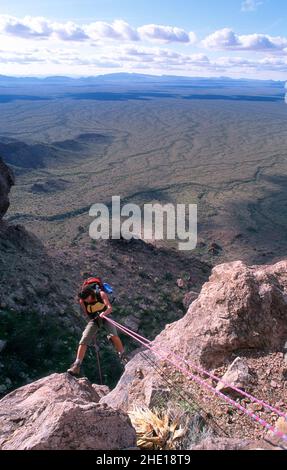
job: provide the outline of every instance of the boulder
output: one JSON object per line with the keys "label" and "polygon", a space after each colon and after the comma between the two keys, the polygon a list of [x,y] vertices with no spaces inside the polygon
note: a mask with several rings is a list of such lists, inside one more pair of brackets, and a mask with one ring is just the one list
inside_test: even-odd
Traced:
{"label": "boulder", "polygon": [[220,392],[235,396],[239,395],[234,389],[230,388],[229,384],[230,385],[237,388],[242,389],[246,389],[246,386],[250,385],[252,378],[250,374],[249,368],[245,360],[239,357],[237,357],[229,367],[226,372],[222,378],[222,382],[218,382],[216,389]]}
{"label": "boulder", "polygon": [[4,397],[0,402],[0,450],[82,450],[86,449],[95,450],[112,450],[136,447],[136,434],[126,413],[114,410],[104,405],[99,404],[102,388],[98,389],[86,379],[76,379],[68,374],[54,374],[15,390]]}
{"label": "boulder", "polygon": [[232,353],[243,349],[257,349],[267,351],[282,351],[287,335],[287,261],[285,260],[274,265],[268,266],[248,266],[241,261],[223,264],[215,267],[208,282],[204,284],[199,296],[191,305],[186,315],[180,320],[166,327],[164,331],[155,339],[154,346],[164,346],[181,353],[188,359],[196,360],[207,368],[212,368],[222,364]]}

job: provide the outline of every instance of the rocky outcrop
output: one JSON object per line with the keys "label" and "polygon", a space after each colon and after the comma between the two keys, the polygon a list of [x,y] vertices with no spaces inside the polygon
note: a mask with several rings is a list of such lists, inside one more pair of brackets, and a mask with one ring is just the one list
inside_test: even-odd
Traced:
{"label": "rocky outcrop", "polygon": [[[187,313],[181,320],[166,326],[165,330],[152,342],[155,349],[168,349],[180,354],[185,358],[201,364],[209,369],[227,362],[232,355],[240,350],[256,349],[265,353],[272,351],[281,351],[287,336],[287,261],[282,261],[272,266],[248,266],[241,262],[233,262],[215,267],[209,280],[203,287],[199,296],[191,305]],[[149,400],[151,382],[154,390],[162,387],[161,379],[139,353],[131,360],[117,386],[111,393],[104,397],[103,401],[118,408],[124,407],[126,410],[131,402],[141,400],[146,404]],[[141,380],[136,371],[141,368]],[[147,356],[152,356],[148,351]]]}
{"label": "rocky outcrop", "polygon": [[74,449],[107,450],[124,449],[136,446],[136,435],[129,418],[125,413],[117,411],[98,403],[103,391],[101,387],[97,391],[97,386],[93,386],[87,379],[76,379],[67,374],[54,374],[15,390],[0,401],[0,450],[70,450]]}
{"label": "rocky outcrop", "polygon": [[242,349],[257,349],[269,351],[282,350],[287,336],[287,261],[283,261],[271,266],[249,266],[239,261],[216,266],[213,270],[209,281],[205,283],[197,300],[193,302],[185,316],[177,322],[167,326],[163,333],[156,338],[155,345],[165,344],[175,351],[180,351],[188,358],[197,359],[203,366],[211,368],[221,364],[232,352]]}
{"label": "rocky outcrop", "polygon": [[10,169],[3,161],[0,156],[0,220],[1,220],[7,211],[9,207],[9,193],[11,188],[14,184],[15,180],[14,181],[14,176],[11,170]]}

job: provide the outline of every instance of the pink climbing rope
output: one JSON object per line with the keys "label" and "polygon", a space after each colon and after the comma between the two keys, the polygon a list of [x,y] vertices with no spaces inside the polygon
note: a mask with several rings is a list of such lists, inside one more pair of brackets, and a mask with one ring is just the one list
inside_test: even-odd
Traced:
{"label": "pink climbing rope", "polygon": [[[231,389],[232,389],[241,395],[249,399],[254,403],[257,403],[281,417],[286,418],[286,413],[271,405],[262,400],[261,400],[246,392],[237,387],[230,384],[201,367],[197,365],[193,362],[185,359],[180,356],[176,355],[173,351],[169,351],[173,354],[173,356],[182,361],[187,365],[201,373],[211,378],[216,381],[221,383]],[[130,333],[136,336],[143,341],[148,344],[152,344],[152,342],[135,332],[134,332],[125,326],[115,322],[118,325],[125,329],[127,333]]]}
{"label": "pink climbing rope", "polygon": [[[209,391],[213,394],[218,396],[232,406],[238,409],[251,418],[266,429],[270,431],[275,435],[279,437],[287,442],[287,435],[282,432],[278,430],[272,425],[252,411],[247,409],[237,402],[231,398],[225,395],[206,382],[202,379],[195,375],[176,361],[168,357],[168,354],[172,353],[174,355],[172,352],[165,351],[160,348],[156,349],[150,344],[152,344],[149,340],[121,325],[110,318],[106,317],[105,319],[115,326],[121,331],[128,335],[153,352],[161,358],[170,363],[185,375],[189,377],[196,382],[201,386]],[[184,359],[179,357],[180,361],[186,362]],[[286,416],[282,414],[284,417]]]}

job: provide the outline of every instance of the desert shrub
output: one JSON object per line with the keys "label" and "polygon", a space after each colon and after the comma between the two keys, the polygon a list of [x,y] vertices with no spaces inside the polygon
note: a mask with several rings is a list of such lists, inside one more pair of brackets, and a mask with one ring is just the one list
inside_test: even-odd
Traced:
{"label": "desert shrub", "polygon": [[168,410],[166,411],[160,411],[156,409],[151,410],[145,407],[135,407],[129,414],[132,423],[137,432],[137,443],[138,447],[148,450],[172,450],[178,448],[180,440],[182,440],[187,431],[186,423],[183,424],[183,416],[180,414],[175,414]]}
{"label": "desert shrub", "polygon": [[187,450],[202,440],[213,435],[214,431],[209,427],[199,412],[191,405],[186,406],[188,402],[184,402],[184,407],[182,402],[177,400],[174,402],[170,402],[169,405],[165,402],[165,407],[160,408],[136,407],[129,413],[130,418],[137,434],[137,444],[141,449],[150,450]]}

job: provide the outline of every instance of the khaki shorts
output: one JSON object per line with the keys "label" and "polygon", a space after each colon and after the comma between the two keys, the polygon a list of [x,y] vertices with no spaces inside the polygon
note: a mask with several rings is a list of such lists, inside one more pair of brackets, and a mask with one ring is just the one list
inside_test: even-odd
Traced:
{"label": "khaki shorts", "polygon": [[[98,331],[101,327],[104,327],[108,334],[108,337],[114,336],[118,336],[118,333],[116,327],[104,319],[98,318],[98,319],[89,321],[82,335],[81,339],[79,343],[81,345],[85,345],[90,346],[95,338]],[[111,315],[110,314],[109,318],[113,319]]]}

